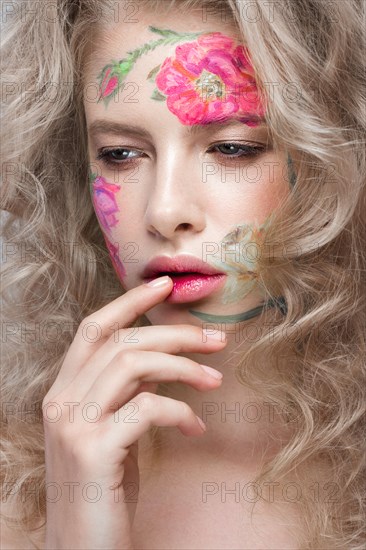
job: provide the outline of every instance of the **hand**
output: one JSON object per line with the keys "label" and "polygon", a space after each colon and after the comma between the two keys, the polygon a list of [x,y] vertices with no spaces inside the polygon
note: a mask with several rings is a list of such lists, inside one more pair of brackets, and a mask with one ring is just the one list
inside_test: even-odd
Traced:
{"label": "hand", "polygon": [[[173,284],[170,278],[165,286],[139,285],[83,320],[68,351],[57,377],[42,403],[45,440],[47,502],[46,549],[132,549],[131,531],[137,503],[125,501],[133,486],[138,494],[138,439],[152,426],[177,426],[185,436],[198,436],[204,433],[198,418],[186,403],[155,394],[159,382],[177,382],[188,384],[201,392],[218,388],[221,382],[192,360],[174,354],[185,352],[212,353],[224,348],[226,341],[207,339],[200,328],[187,324],[128,328],[137,318],[162,301],[170,294]],[[97,341],[91,341],[95,333],[99,333]]]}

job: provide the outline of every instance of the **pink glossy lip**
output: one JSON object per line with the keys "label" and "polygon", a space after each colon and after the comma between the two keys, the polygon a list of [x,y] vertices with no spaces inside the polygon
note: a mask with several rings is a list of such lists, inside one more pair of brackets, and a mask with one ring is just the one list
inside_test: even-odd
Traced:
{"label": "pink glossy lip", "polygon": [[[203,298],[211,294],[215,290],[219,289],[224,282],[226,275],[221,273],[210,275],[199,273],[166,273],[173,281],[173,289],[165,301],[169,303],[181,303],[192,302]],[[149,277],[144,279],[145,282],[148,282],[156,277]]]}
{"label": "pink glossy lip", "polygon": [[182,303],[195,301],[207,296],[222,285],[226,277],[225,273],[220,272],[213,267],[193,255],[183,254],[175,257],[171,257],[162,255],[154,258],[146,265],[142,275],[145,282],[164,275],[170,276],[173,281],[173,289],[165,301],[169,303]]}
{"label": "pink glossy lip", "polygon": [[220,273],[218,270],[194,256],[185,254],[174,257],[164,256],[158,256],[149,261],[145,267],[142,274],[143,278],[158,276],[171,273],[195,273],[209,275],[214,275]]}

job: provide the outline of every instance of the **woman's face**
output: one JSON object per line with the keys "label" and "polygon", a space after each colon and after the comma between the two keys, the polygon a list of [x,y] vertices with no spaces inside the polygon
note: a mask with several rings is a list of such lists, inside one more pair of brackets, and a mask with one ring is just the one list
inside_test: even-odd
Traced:
{"label": "woman's face", "polygon": [[[198,325],[203,313],[211,315],[210,319],[219,321],[249,310],[263,301],[263,294],[256,281],[256,257],[266,224],[270,223],[269,216],[280,204],[289,192],[286,155],[273,152],[265,119],[266,106],[257,89],[252,68],[236,29],[216,19],[203,22],[199,12],[181,15],[176,11],[164,17],[138,13],[134,22],[120,22],[97,36],[85,75],[84,101],[87,124],[90,167],[90,190],[95,210],[114,266],[124,288],[128,290],[144,282],[144,271],[148,263],[157,256],[174,257],[184,255],[193,256],[224,275],[175,276],[173,291],[168,299],[146,314],[153,325],[187,322]],[[162,272],[178,270],[195,271],[180,262],[157,269]],[[243,267],[240,273],[231,264],[239,259]]]}

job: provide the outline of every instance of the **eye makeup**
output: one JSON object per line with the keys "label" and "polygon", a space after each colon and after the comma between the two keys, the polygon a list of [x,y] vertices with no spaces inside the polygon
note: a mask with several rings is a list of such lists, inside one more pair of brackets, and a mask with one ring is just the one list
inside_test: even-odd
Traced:
{"label": "eye makeup", "polygon": [[[246,143],[228,141],[211,145],[206,154],[215,156],[218,160],[223,162],[232,161],[244,161],[249,158],[252,159],[258,156],[269,149],[264,145],[244,144]],[[144,155],[144,153],[135,149],[124,147],[105,147],[98,150],[95,160],[101,161],[107,168],[120,170],[124,170],[135,166]],[[128,157],[130,153],[138,153],[137,155]],[[119,156],[123,158],[115,158]]]}
{"label": "eye makeup", "polygon": [[[139,155],[143,156],[144,153],[135,149],[131,149],[126,147],[104,147],[97,150],[97,155],[95,160],[102,161],[103,165],[107,168],[114,170],[124,170],[135,166],[138,161]],[[127,156],[134,152],[134,153],[140,153],[134,156]],[[123,158],[115,158],[119,156]]]}

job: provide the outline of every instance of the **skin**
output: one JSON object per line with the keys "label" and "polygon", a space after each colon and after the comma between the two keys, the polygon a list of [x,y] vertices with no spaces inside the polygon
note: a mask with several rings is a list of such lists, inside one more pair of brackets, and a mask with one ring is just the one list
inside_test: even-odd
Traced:
{"label": "skin", "polygon": [[[98,101],[84,101],[88,130],[98,120],[123,123],[149,133],[150,137],[138,137],[125,130],[118,136],[105,132],[89,132],[88,140],[91,171],[100,175],[107,181],[122,186],[115,196],[118,213],[118,224],[111,228],[110,237],[119,244],[119,249],[131,252],[131,243],[136,243],[136,252],[130,262],[123,262],[125,273],[120,279],[126,291],[142,283],[141,272],[147,262],[156,255],[190,253],[214,265],[213,256],[203,256],[202,251],[206,242],[218,246],[244,224],[254,231],[267,224],[272,212],[281,205],[290,192],[289,178],[284,176],[289,165],[286,152],[273,152],[265,122],[253,126],[239,121],[236,116],[225,121],[202,125],[182,122],[183,115],[179,116],[168,108],[167,101],[157,101],[152,98],[157,80],[147,78],[151,71],[176,55],[177,44],[160,46],[140,56],[130,69],[125,80],[135,84],[137,102],[129,104],[124,101],[125,95],[108,96],[105,101],[101,92]],[[174,305],[162,302],[145,315],[153,325],[175,325],[182,323],[205,327],[205,321],[216,322],[213,332],[234,326],[224,350],[210,357],[210,365],[225,373],[228,378],[226,386],[217,390],[217,398],[232,402],[249,398],[250,393],[236,382],[234,373],[235,361],[233,351],[245,350],[251,342],[241,336],[237,339],[234,334],[242,334],[242,328],[253,324],[260,331],[262,327],[253,315],[259,312],[264,302],[262,290],[255,286],[239,300],[234,298],[225,303],[223,299],[225,288],[196,303]],[[123,34],[119,27],[108,34],[108,41],[97,47],[89,60],[86,81],[101,84],[106,71],[112,60],[125,60],[130,52],[136,51],[157,38],[150,30],[151,26],[183,33],[190,31],[196,33],[214,31],[237,40],[237,31],[218,22],[205,27],[198,16],[191,15],[185,17],[184,24],[178,25],[174,17],[166,16],[158,22],[152,18],[123,28]],[[213,143],[227,143],[240,142],[244,145],[261,145],[264,149],[258,156],[229,159],[218,153],[207,153]],[[129,149],[124,155],[137,157],[136,164],[125,168],[121,164],[109,167],[96,157],[102,148]],[[200,412],[205,396],[198,396],[180,385],[171,389],[173,397],[187,401],[196,410]],[[182,448],[174,434],[170,434],[168,449]],[[255,434],[258,427],[246,426],[244,437],[250,440]],[[212,173],[204,182],[202,169],[208,162]],[[228,440],[224,428],[218,421],[217,428],[222,441]],[[204,359],[198,354],[190,354],[196,361]],[[242,433],[243,426],[234,426],[233,430]],[[210,435],[206,433],[206,443],[210,445]],[[273,163],[278,163],[274,170],[268,169]],[[260,178],[253,183],[258,169]],[[242,318],[250,318],[243,325]],[[121,153],[114,158],[123,158]]]}
{"label": "skin", "polygon": [[[122,123],[149,133],[150,137],[140,137],[126,131],[117,136],[107,132],[88,132],[88,142],[91,171],[100,175],[108,182],[122,187],[115,194],[118,223],[109,230],[108,238],[119,245],[119,251],[125,251],[121,258],[124,274],[117,272],[125,290],[133,289],[142,282],[141,273],[147,262],[158,254],[176,255],[182,253],[190,253],[214,265],[228,266],[214,263],[214,255],[202,253],[203,247],[213,245],[220,251],[220,245],[245,224],[249,230],[257,230],[265,225],[273,212],[290,193],[289,178],[283,177],[290,165],[286,152],[273,152],[265,121],[254,126],[238,121],[243,112],[223,121],[204,124],[183,123],[184,114],[172,112],[165,101],[157,101],[152,98],[157,80],[147,78],[151,71],[175,57],[177,44],[161,45],[139,57],[130,69],[125,80],[133,83],[137,102],[129,104],[124,92],[104,98],[101,92],[97,101],[84,101],[88,130],[98,120]],[[250,343],[243,337],[236,338],[233,333],[242,334],[242,328],[253,324],[261,330],[258,319],[250,316],[261,311],[264,301],[262,289],[255,285],[246,294],[244,286],[236,285],[242,296],[239,301],[234,292],[231,300],[224,302],[225,288],[200,301],[180,305],[161,303],[145,315],[153,325],[175,325],[179,323],[211,327],[213,331],[231,329],[228,345],[223,352],[210,358],[210,365],[234,376],[233,352],[238,346],[243,352]],[[153,18],[130,25],[124,25],[123,34],[118,26],[108,34],[108,41],[97,47],[89,60],[86,81],[101,84],[111,60],[126,60],[130,52],[139,51],[159,37],[150,31],[151,27],[172,30],[183,35],[188,29],[193,33],[219,32],[220,36],[232,38],[236,47],[239,43],[236,31],[220,22],[204,26],[198,16],[186,15],[185,25],[177,26],[176,20],[170,16],[156,22]],[[265,148],[257,156],[228,159],[227,147],[208,154],[211,145],[234,142]],[[102,148],[128,149],[110,158],[120,163],[108,168],[97,156]],[[187,398],[199,411],[203,399],[180,388],[175,395]],[[243,387],[236,383],[236,390],[228,386],[222,397],[230,396],[230,403],[237,396],[243,397]],[[137,158],[135,164],[124,167],[119,159],[130,156]],[[211,173],[205,182],[201,171],[208,163]],[[179,44],[190,44],[197,39],[182,39]],[[255,181],[257,172],[261,176]]]}
{"label": "skin", "polygon": [[[218,105],[216,111],[212,109],[203,116],[201,110],[194,116],[168,92],[166,70],[179,59],[177,46],[202,52],[196,44],[203,38],[210,44],[203,51],[213,65],[214,54],[232,41],[232,57],[236,62],[246,51],[233,35],[218,31],[201,30],[189,33],[169,26],[140,25],[139,44],[135,44],[134,29],[130,29],[132,41],[129,45],[127,25],[123,46],[118,35],[109,34],[110,46],[98,54],[111,61],[87,76],[90,82],[97,75],[99,93],[97,101],[84,103],[89,129],[98,120],[120,120],[151,133],[151,138],[138,138],[125,131],[117,137],[107,132],[89,134],[92,192],[93,178],[102,179],[105,188],[119,184],[119,190],[114,196],[115,212],[132,212],[132,217],[119,216],[119,223],[109,232],[97,206],[96,210],[109,250],[111,238],[120,251],[127,250],[134,255],[111,253],[113,263],[124,288],[132,288],[141,281],[142,267],[156,254],[192,253],[229,274],[224,290],[196,304],[200,307],[185,307],[186,317],[192,323],[192,315],[203,320],[207,314],[211,321],[231,324],[251,317],[261,305],[267,306],[258,287],[255,262],[246,271],[246,277],[238,278],[221,252],[224,241],[231,241],[238,227],[246,227],[246,240],[260,245],[255,235],[267,224],[271,213],[288,194],[289,184],[283,182],[283,172],[279,169],[272,173],[269,167],[273,161],[284,165],[285,156],[272,153],[265,121],[260,122],[264,108],[262,103],[240,104],[233,113],[221,106],[230,104],[229,86],[225,87],[226,102],[193,101],[200,104]],[[222,154],[216,147],[216,152],[207,153],[208,145],[217,138],[223,143],[240,140],[243,145],[260,146],[258,154],[244,157]],[[134,89],[138,91],[133,110],[123,100],[123,82],[134,82]],[[229,83],[233,86],[245,86],[253,82],[253,71],[247,67]],[[154,323],[172,316],[176,310],[165,305],[148,317]],[[115,146],[115,151],[106,156],[114,165],[107,165],[100,156],[102,148]],[[183,243],[178,244],[181,224],[189,224],[191,229]],[[203,71],[207,82],[222,82],[221,78]],[[184,187],[176,176],[184,165],[185,176]],[[176,217],[179,210],[187,212],[187,222]],[[193,126],[199,131],[191,136],[187,132],[187,126]],[[208,167],[211,173],[203,183],[202,171]],[[122,160],[127,157],[135,158],[134,167]],[[192,91],[185,81],[178,91]],[[151,175],[156,168],[160,175],[151,182]],[[211,245],[215,245],[216,252],[204,253]],[[240,145],[233,149],[237,156],[240,150]],[[230,309],[221,306],[232,303]],[[206,87],[208,97],[212,88]],[[255,178],[258,169],[261,177]],[[203,76],[196,82],[203,83]],[[161,240],[167,241],[162,247]],[[168,74],[175,76],[177,71]]]}
{"label": "skin", "polygon": [[[145,437],[151,426],[173,427],[164,434],[158,469],[174,468],[182,456],[189,461],[189,482],[199,484],[208,455],[218,457],[216,469],[222,476],[229,461],[234,471],[252,475],[262,455],[275,452],[287,433],[276,417],[270,421],[264,415],[258,423],[223,423],[218,415],[206,419],[207,431],[203,432],[196,415],[202,416],[206,401],[225,404],[229,409],[236,401],[246,403],[257,399],[249,389],[238,383],[235,373],[239,357],[251,343],[246,337],[235,338],[243,327],[264,328],[256,318],[237,322],[225,341],[216,329],[209,331],[220,337],[209,341],[201,330],[206,326],[200,315],[214,315],[216,320],[249,312],[263,303],[263,292],[254,286],[247,292],[240,283],[233,291],[240,293],[240,299],[225,299],[225,289],[193,304],[168,304],[163,302],[172,290],[172,280],[164,287],[152,287],[142,284],[141,272],[148,261],[156,255],[188,253],[209,261],[202,253],[202,245],[232,242],[246,225],[256,236],[289,193],[288,179],[283,176],[287,161],[286,153],[273,153],[265,124],[251,125],[247,116],[236,111],[241,120],[211,121],[200,126],[187,122],[187,113],[170,111],[167,100],[154,99],[155,83],[146,78],[153,69],[175,54],[176,44],[163,44],[140,56],[128,73],[128,78],[137,92],[136,103],[128,103],[123,94],[118,101],[91,101],[86,97],[84,103],[88,132],[91,198],[118,276],[127,292],[83,321],[65,359],[55,382],[45,397],[43,404],[58,403],[64,415],[59,423],[45,421],[47,481],[62,484],[65,479],[84,485],[92,480],[103,488],[103,498],[90,504],[76,494],[74,507],[65,496],[54,503],[47,502],[46,548],[134,548],[132,524],[143,525],[146,517],[136,517],[136,503],[125,503],[124,491],[127,484],[144,485],[144,473],[150,459]],[[185,33],[217,32],[235,39],[235,30],[218,21],[205,27],[198,14],[190,13],[178,20],[174,14],[164,15],[157,22],[151,14],[133,24],[120,23],[107,31],[107,40],[98,40],[85,71],[86,82],[100,82],[110,60],[119,60],[151,41],[151,26]],[[261,154],[250,159],[229,161],[218,153],[207,153],[214,143],[234,142],[263,146]],[[139,153],[137,162],[125,169],[107,167],[98,156],[104,147],[129,149]],[[75,409],[75,421],[69,423],[67,402],[81,404],[98,403],[103,414],[97,423],[85,422],[80,406]],[[92,124],[101,119],[124,124],[149,134],[142,137],[125,130],[118,135],[91,131]],[[121,413],[129,405],[137,404],[137,422],[116,423],[115,412]],[[153,325],[139,328],[136,338],[131,337],[131,324],[143,313]],[[100,327],[102,336],[92,343],[85,339],[84,328],[91,324]],[[224,379],[215,378],[202,368],[202,363],[223,372]],[[213,173],[204,181],[201,168],[207,163]],[[168,388],[169,397],[155,394],[159,384]],[[279,163],[280,168],[271,173],[265,163]],[[194,442],[183,435],[199,436]],[[240,168],[246,176],[236,177]],[[176,475],[187,474],[181,467]],[[262,176],[253,183],[258,170]]]}

